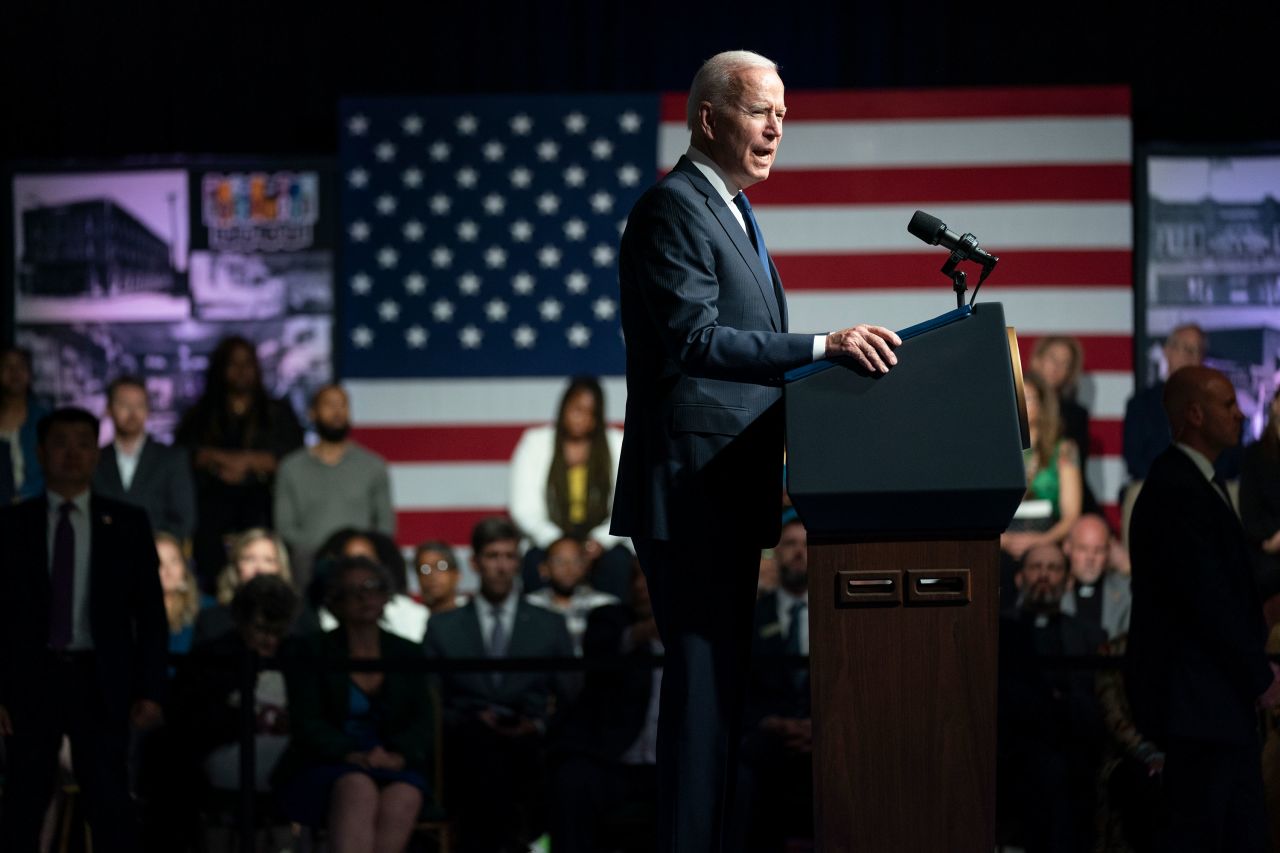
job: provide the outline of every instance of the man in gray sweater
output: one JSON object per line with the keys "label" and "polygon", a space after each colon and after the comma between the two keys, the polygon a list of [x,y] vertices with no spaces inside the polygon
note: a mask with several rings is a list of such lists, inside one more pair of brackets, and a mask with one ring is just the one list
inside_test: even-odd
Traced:
{"label": "man in gray sweater", "polygon": [[381,457],[349,440],[351,425],[349,396],[339,384],[327,384],[314,393],[307,413],[320,439],[316,445],[291,452],[281,462],[277,473],[274,512],[276,529],[292,551],[297,584],[304,589],[310,580],[314,555],[330,534],[342,528],[374,530],[394,536],[395,524],[387,466]]}

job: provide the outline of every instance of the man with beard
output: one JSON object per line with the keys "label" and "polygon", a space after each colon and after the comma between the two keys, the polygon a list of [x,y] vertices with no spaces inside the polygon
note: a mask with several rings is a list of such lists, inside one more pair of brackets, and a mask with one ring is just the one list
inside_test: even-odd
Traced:
{"label": "man with beard", "polygon": [[1054,665],[1053,658],[1095,655],[1107,639],[1102,629],[1062,612],[1061,604],[1071,584],[1066,557],[1055,543],[1033,546],[1025,555],[1014,581],[1019,591],[1018,609],[1000,619],[999,754],[998,785],[1002,807],[1014,811],[1024,834],[1020,841],[1028,853],[1043,851],[1070,853],[1091,849],[1095,778],[1104,734],[1100,707],[1095,696],[1093,672]]}
{"label": "man with beard", "polygon": [[561,537],[549,545],[539,571],[546,585],[526,595],[528,601],[564,616],[577,656],[583,655],[583,638],[587,627],[589,614],[597,608],[618,603],[618,597],[594,589],[588,579],[589,565],[585,543],[571,537]]}
{"label": "man with beard", "polygon": [[313,559],[317,550],[334,531],[344,528],[371,530],[393,535],[395,527],[387,465],[381,457],[353,442],[348,438],[351,427],[349,396],[339,384],[327,384],[314,393],[307,413],[320,440],[313,447],[297,449],[282,460],[277,476],[274,506],[275,527],[292,552],[299,588],[305,588],[311,576]]}

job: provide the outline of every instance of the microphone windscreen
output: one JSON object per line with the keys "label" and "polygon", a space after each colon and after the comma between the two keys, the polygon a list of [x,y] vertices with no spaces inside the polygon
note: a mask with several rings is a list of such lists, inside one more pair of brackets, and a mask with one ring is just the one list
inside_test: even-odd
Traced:
{"label": "microphone windscreen", "polygon": [[946,225],[939,219],[918,209],[908,224],[908,230],[910,234],[931,245],[937,245],[941,234],[946,229]]}

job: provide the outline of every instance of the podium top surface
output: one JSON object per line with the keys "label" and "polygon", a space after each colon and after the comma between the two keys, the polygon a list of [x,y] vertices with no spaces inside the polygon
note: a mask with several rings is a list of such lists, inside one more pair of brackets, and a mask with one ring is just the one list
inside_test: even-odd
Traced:
{"label": "podium top surface", "polygon": [[[902,329],[896,333],[904,341],[970,316],[974,309],[968,304],[938,316]],[[784,381],[788,383],[810,376],[833,367],[843,359],[826,358],[796,368],[784,374]]]}

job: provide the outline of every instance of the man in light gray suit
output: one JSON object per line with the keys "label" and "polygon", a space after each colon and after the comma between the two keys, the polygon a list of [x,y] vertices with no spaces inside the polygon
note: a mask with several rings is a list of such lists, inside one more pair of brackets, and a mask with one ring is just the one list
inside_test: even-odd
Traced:
{"label": "man in light gray suit", "polygon": [[783,133],[784,87],[773,62],[752,52],[722,52],[705,63],[694,79],[686,111],[692,144],[673,170],[639,200],[630,215],[619,254],[622,320],[627,350],[627,412],[611,532],[632,537],[651,592],[653,610],[666,651],[659,729],[659,843],[661,850],[705,851],[727,849],[726,804],[732,801],[760,551],[779,539],[783,460],[783,424],[780,383],[785,371],[825,357],[846,356],[874,374],[889,370],[899,338],[885,327],[862,325],[823,335],[789,334],[785,294],[744,190],[768,177]]}
{"label": "man in light gray suit", "polygon": [[113,379],[107,390],[108,413],[114,426],[114,440],[102,448],[93,480],[93,488],[97,493],[138,506],[146,510],[153,530],[166,532],[184,541],[193,535],[196,523],[196,504],[189,457],[183,449],[158,442],[147,433],[146,426],[150,414],[147,390],[142,380],[131,375]]}

